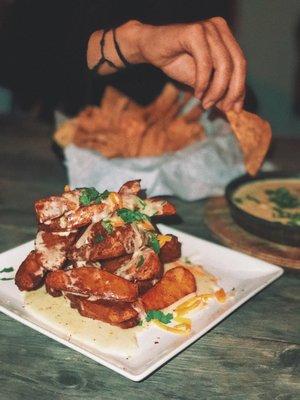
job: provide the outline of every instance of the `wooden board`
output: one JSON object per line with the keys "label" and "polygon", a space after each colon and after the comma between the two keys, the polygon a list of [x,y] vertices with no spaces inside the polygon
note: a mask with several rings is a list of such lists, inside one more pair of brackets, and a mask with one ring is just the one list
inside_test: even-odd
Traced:
{"label": "wooden board", "polygon": [[204,211],[204,218],[205,222],[211,231],[216,237],[220,241],[229,247],[242,252],[280,266],[287,268],[300,269],[300,248],[278,244],[258,237],[246,231],[235,223],[232,218],[225,198],[223,197],[209,199],[206,203]]}

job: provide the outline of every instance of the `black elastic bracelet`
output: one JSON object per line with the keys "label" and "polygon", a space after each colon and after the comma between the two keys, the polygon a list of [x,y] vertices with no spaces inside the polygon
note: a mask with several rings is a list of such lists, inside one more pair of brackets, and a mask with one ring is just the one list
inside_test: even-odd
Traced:
{"label": "black elastic bracelet", "polygon": [[92,69],[94,71],[98,71],[99,67],[105,63],[105,62],[111,67],[117,69],[119,69],[114,63],[105,57],[104,52],[105,41],[105,37],[109,30],[110,29],[106,29],[105,31],[104,29],[100,42],[100,51],[101,55],[100,59],[97,63]]}
{"label": "black elastic bracelet", "polygon": [[116,51],[120,59],[124,65],[126,67],[130,67],[131,65],[127,60],[122,53],[119,45],[117,41],[116,36],[115,28],[112,30],[113,34],[113,38]]}

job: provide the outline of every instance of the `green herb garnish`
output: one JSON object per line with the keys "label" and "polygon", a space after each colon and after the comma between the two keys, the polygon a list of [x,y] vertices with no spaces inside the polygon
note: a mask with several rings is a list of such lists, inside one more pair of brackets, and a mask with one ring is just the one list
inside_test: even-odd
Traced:
{"label": "green herb garnish", "polygon": [[106,238],[102,235],[97,235],[96,237],[95,235],[94,242],[96,243],[100,243]]}
{"label": "green herb garnish", "polygon": [[137,268],[139,268],[143,265],[145,260],[143,256],[141,255],[137,264]]}
{"label": "green herb garnish", "polygon": [[118,210],[117,211],[117,215],[126,223],[130,223],[143,221],[148,219],[148,217],[144,214],[139,211],[133,211],[126,208],[122,208]]}
{"label": "green herb garnish", "polygon": [[295,196],[290,193],[286,188],[282,187],[275,190],[266,190],[265,192],[268,196],[270,201],[276,204],[278,207],[283,208],[294,208],[300,205],[300,200]]}
{"label": "green herb garnish", "polygon": [[157,310],[151,310],[147,312],[146,317],[146,321],[148,322],[154,319],[155,319],[163,323],[164,324],[168,324],[172,321],[173,317],[173,315],[172,313],[168,313],[166,314],[161,311]]}
{"label": "green herb garnish", "polygon": [[158,254],[160,251],[160,247],[159,242],[155,233],[150,233],[148,236],[148,245]]}
{"label": "green herb garnish", "polygon": [[292,217],[290,219],[288,223],[288,225],[295,226],[300,226],[300,214],[298,213],[296,214]]}
{"label": "green herb garnish", "polygon": [[15,271],[14,270],[14,268],[10,267],[6,267],[8,268],[2,268],[4,269],[0,270],[0,273],[7,273]]}
{"label": "green herb garnish", "polygon": [[0,278],[1,281],[9,281],[15,279],[12,277],[10,278]]}
{"label": "green herb garnish", "polygon": [[240,204],[243,202],[243,199],[237,197],[233,199],[235,203]]}
{"label": "green herb garnish", "polygon": [[101,223],[103,227],[107,232],[108,234],[112,234],[114,230],[113,226],[110,221],[106,220],[108,221],[104,221],[104,219]]}
{"label": "green herb garnish", "polygon": [[109,195],[109,191],[105,190],[103,193],[99,193],[94,187],[89,187],[91,188],[83,188],[80,195],[79,199],[80,205],[86,206],[91,204],[93,203],[97,204],[101,203],[102,200],[106,199]]}
{"label": "green herb garnish", "polygon": [[137,196],[137,201],[138,201],[142,209],[145,209],[146,208],[146,204],[143,200],[138,197]]}
{"label": "green herb garnish", "polygon": [[260,204],[260,201],[255,197],[251,195],[247,195],[246,198],[247,199],[250,201],[254,202],[258,204]]}

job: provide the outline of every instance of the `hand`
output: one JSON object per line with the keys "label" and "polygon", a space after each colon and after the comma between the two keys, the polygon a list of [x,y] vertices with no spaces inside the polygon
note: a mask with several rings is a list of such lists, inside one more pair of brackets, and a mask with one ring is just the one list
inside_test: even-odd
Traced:
{"label": "hand", "polygon": [[[136,21],[129,21],[116,29],[117,38],[123,54],[130,63],[150,63],[159,68],[172,78],[193,88],[196,97],[200,99],[204,108],[209,108],[215,105],[222,111],[233,109],[238,112],[242,109],[245,95],[246,61],[242,51],[233,36],[225,20],[218,16],[208,20],[189,24],[178,24],[163,26],[156,26],[146,25]],[[99,43],[104,31],[96,31],[91,36],[88,44],[87,55],[87,62],[90,69],[94,67],[101,57]],[[114,63],[117,68],[125,67],[116,52],[111,30],[106,34],[104,51],[105,57]],[[97,72],[104,75],[117,71],[107,63],[103,63]]]}
{"label": "hand", "polygon": [[194,88],[195,96],[201,100],[203,107],[207,109],[215,105],[224,112],[233,109],[238,112],[242,109],[245,95],[246,61],[242,51],[232,34],[225,20],[219,16],[199,23],[159,26],[141,25],[138,43],[139,51],[144,62],[148,62],[158,67],[170,77]]}

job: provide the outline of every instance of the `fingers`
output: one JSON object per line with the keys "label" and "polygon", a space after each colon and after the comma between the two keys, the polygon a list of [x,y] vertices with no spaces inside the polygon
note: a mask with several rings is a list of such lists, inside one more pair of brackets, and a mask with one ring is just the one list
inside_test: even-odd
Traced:
{"label": "fingers", "polygon": [[209,84],[213,69],[213,62],[211,56],[209,47],[203,26],[200,24],[192,24],[186,32],[186,46],[188,51],[193,57],[195,62],[196,68],[196,74],[195,78],[194,91],[195,97],[201,99],[203,95]]}
{"label": "fingers", "polygon": [[231,76],[227,92],[224,98],[217,104],[223,111],[227,111],[233,109],[238,112],[242,109],[245,95],[246,67],[246,60],[242,51],[231,32],[225,20],[219,17],[214,17],[210,21],[215,27],[218,31],[227,49],[230,54],[233,65]]}
{"label": "fingers", "polygon": [[202,101],[202,106],[206,109],[210,108],[214,104],[220,99],[221,99],[227,90],[230,82],[233,70],[233,64],[232,60],[231,55],[224,43],[221,36],[213,23],[209,21],[205,21],[203,24],[205,30],[206,36],[209,46],[214,69],[213,76],[210,83],[209,87]]}

